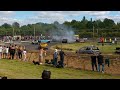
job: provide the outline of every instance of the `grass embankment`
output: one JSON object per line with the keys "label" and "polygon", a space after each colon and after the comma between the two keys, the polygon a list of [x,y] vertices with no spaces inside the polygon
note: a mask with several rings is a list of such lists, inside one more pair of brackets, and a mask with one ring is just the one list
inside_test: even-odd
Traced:
{"label": "grass embankment", "polygon": [[108,74],[95,72],[91,71],[87,71],[79,70],[68,68],[55,68],[50,66],[42,65],[38,65],[40,66],[36,65],[36,66],[30,62],[25,62],[17,60],[7,60],[5,59],[3,60],[4,59],[0,60],[0,76],[7,76],[9,80],[10,79],[40,79],[41,77],[42,71],[45,69],[50,70],[52,74],[51,75],[51,79],[120,79],[120,76],[113,76]]}

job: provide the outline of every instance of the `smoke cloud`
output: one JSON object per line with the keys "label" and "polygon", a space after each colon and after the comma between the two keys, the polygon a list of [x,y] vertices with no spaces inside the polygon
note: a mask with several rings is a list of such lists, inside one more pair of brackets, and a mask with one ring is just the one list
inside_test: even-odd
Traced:
{"label": "smoke cloud", "polygon": [[61,42],[63,38],[64,39],[67,39],[69,43],[74,42],[75,42],[74,35],[75,35],[74,30],[73,28],[66,26],[63,24],[56,24],[58,25],[54,25],[58,28],[52,32],[51,31],[52,37],[55,41],[57,41]]}

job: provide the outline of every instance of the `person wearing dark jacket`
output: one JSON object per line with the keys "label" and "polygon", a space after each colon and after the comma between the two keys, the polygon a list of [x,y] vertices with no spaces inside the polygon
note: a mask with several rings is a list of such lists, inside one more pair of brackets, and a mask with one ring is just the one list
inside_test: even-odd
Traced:
{"label": "person wearing dark jacket", "polygon": [[96,55],[94,53],[91,57],[92,70],[94,71],[94,66],[96,69],[97,72],[97,66],[96,59]]}
{"label": "person wearing dark jacket", "polygon": [[58,52],[56,48],[55,51],[53,55],[53,58],[54,62],[53,64],[56,68],[57,64],[58,56]]}
{"label": "person wearing dark jacket", "polygon": [[65,54],[63,50],[61,48],[61,51],[59,53],[60,57],[61,67],[64,67],[64,56]]}
{"label": "person wearing dark jacket", "polygon": [[51,71],[45,70],[43,70],[42,75],[42,77],[41,75],[42,79],[50,79],[51,77]]}
{"label": "person wearing dark jacket", "polygon": [[10,50],[10,58],[13,59],[14,59],[15,52],[15,48],[13,44]]}
{"label": "person wearing dark jacket", "polygon": [[103,55],[101,55],[101,53],[97,56],[98,64],[98,69],[99,73],[101,70],[100,69],[101,64],[102,66],[102,73],[104,73],[104,64]]}

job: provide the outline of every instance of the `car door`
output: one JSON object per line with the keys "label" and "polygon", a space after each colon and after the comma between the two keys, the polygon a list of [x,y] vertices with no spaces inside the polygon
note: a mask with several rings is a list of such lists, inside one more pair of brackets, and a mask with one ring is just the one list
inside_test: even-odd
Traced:
{"label": "car door", "polygon": [[86,47],[85,53],[88,54],[92,53],[91,52],[91,48],[90,47]]}
{"label": "car door", "polygon": [[79,49],[79,53],[83,53],[81,54],[85,53],[85,49],[87,48],[83,47]]}

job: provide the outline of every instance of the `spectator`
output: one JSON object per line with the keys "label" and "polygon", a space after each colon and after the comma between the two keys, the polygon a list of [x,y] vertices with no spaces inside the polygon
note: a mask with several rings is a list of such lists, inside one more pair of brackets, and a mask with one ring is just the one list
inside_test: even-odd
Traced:
{"label": "spectator", "polygon": [[101,64],[102,66],[102,73],[104,73],[104,66],[103,55],[102,56],[100,52],[98,56],[97,55],[98,65],[98,69],[99,73],[101,70],[100,69]]}
{"label": "spectator", "polygon": [[18,59],[18,47],[19,46],[15,45],[15,58]]}
{"label": "spectator", "polygon": [[94,53],[91,57],[92,70],[94,71],[94,65],[96,69],[97,72],[97,66],[96,59],[96,55]]}
{"label": "spectator", "polygon": [[6,46],[4,46],[2,51],[3,53],[3,59],[7,58],[6,57]]}
{"label": "spectator", "polygon": [[27,52],[25,48],[23,51],[23,61],[26,61],[26,54]]}
{"label": "spectator", "polygon": [[12,45],[10,43],[9,48],[9,60],[10,58],[10,54]]}
{"label": "spectator", "polygon": [[111,37],[109,40],[110,44],[112,41]]}
{"label": "spectator", "polygon": [[115,38],[115,44],[117,44],[117,38]]}
{"label": "spectator", "polygon": [[0,44],[0,59],[2,59],[2,52],[3,48]]}
{"label": "spectator", "polygon": [[42,73],[42,77],[41,75],[42,79],[50,79],[51,77],[51,72],[47,70],[44,70]]}
{"label": "spectator", "polygon": [[44,51],[42,47],[40,47],[39,54],[39,63],[42,64],[43,60],[43,55]]}
{"label": "spectator", "polygon": [[62,67],[64,67],[64,56],[65,54],[63,50],[61,48],[61,51],[59,52],[61,64]]}
{"label": "spectator", "polygon": [[19,46],[18,51],[19,60],[20,59],[22,59],[22,54],[23,50],[22,46]]}
{"label": "spectator", "polygon": [[6,58],[10,58],[8,57],[9,55],[9,49],[7,45],[5,52],[6,51],[5,59]]}
{"label": "spectator", "polygon": [[54,66],[58,66],[57,65],[58,53],[57,49],[55,49],[55,51],[53,55],[54,65]]}
{"label": "spectator", "polygon": [[12,45],[10,53],[10,59],[14,59],[15,52],[15,48],[14,45]]}

